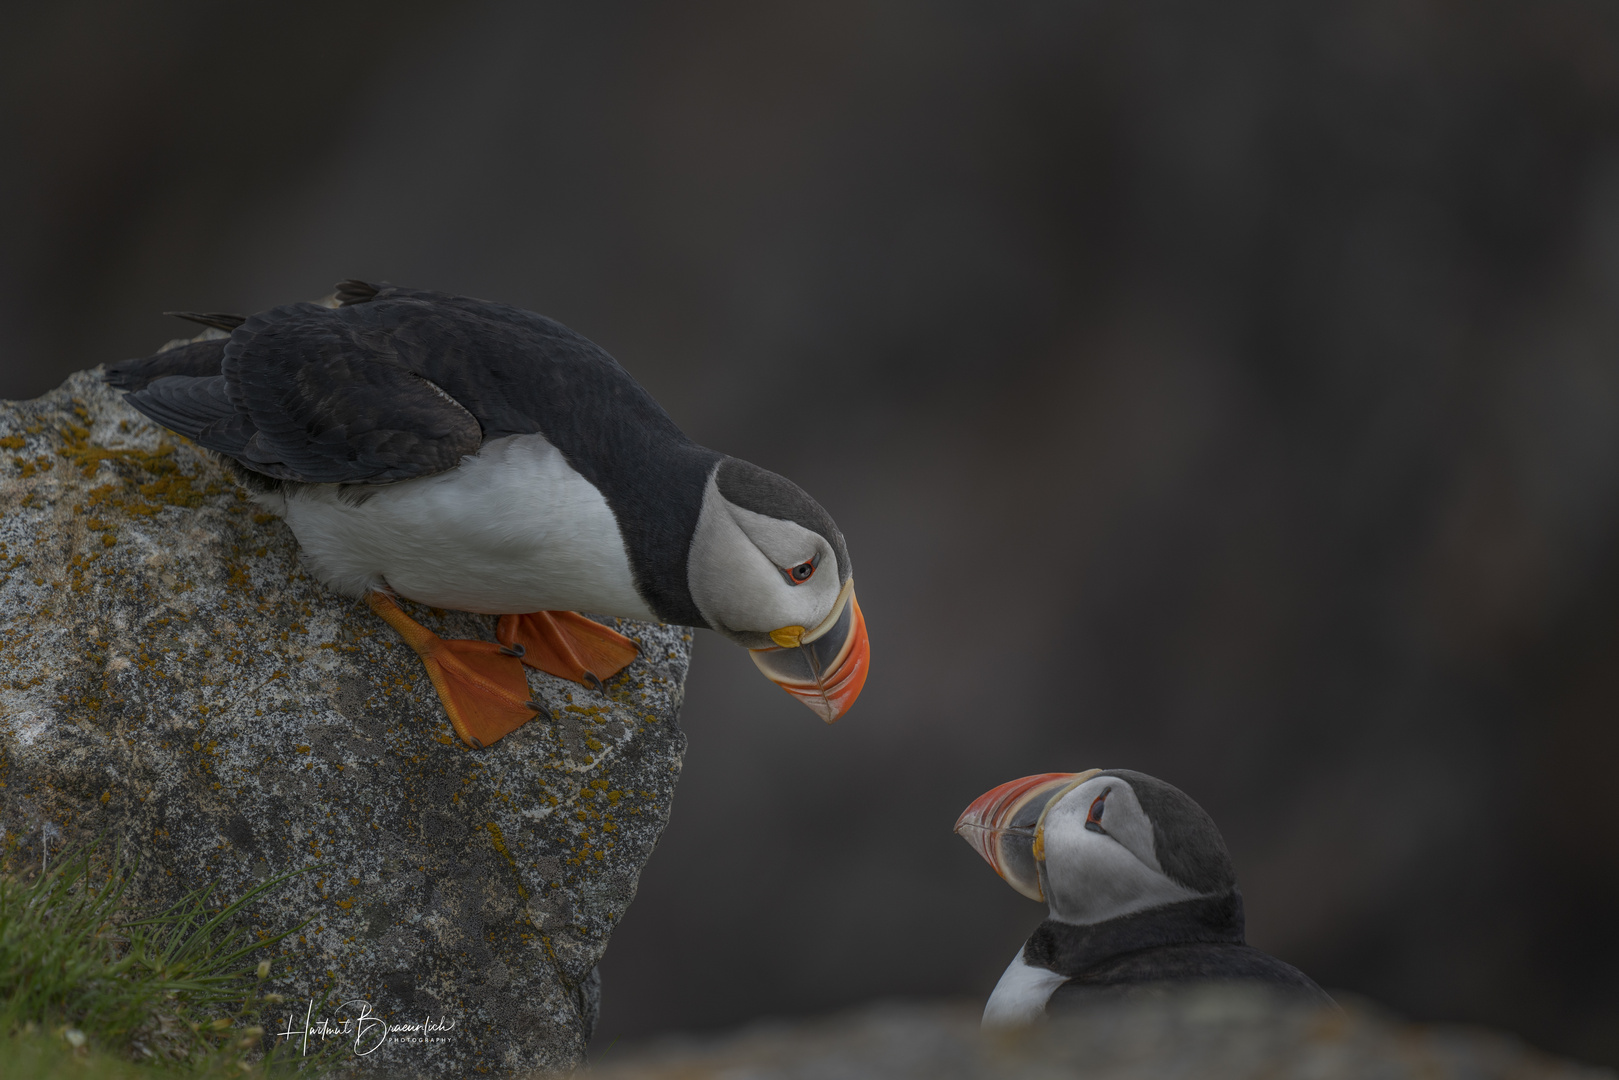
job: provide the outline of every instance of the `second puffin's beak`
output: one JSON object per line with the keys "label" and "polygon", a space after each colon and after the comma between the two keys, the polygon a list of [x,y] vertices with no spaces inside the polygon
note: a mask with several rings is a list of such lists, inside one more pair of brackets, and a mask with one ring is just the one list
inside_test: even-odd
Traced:
{"label": "second puffin's beak", "polygon": [[1043,900],[1038,864],[1044,857],[1040,847],[1039,827],[1046,809],[1057,796],[1097,774],[1099,769],[1079,773],[1048,773],[1025,777],[998,786],[974,800],[958,818],[954,831],[964,839],[1017,891],[1033,900]]}
{"label": "second puffin's beak", "polygon": [[859,695],[869,671],[869,645],[864,619],[854,595],[852,578],[844,584],[828,618],[810,632],[794,626],[771,633],[779,647],[750,650],[750,655],[763,674],[830,724],[846,713]]}

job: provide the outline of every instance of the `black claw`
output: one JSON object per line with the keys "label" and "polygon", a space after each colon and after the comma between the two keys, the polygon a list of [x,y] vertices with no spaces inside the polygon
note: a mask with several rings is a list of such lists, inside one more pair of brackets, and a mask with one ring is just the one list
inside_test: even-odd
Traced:
{"label": "black claw", "polygon": [[502,645],[500,651],[507,655],[520,658],[524,656],[526,652],[526,648],[520,643],[515,643],[511,645]]}
{"label": "black claw", "polygon": [[482,743],[475,737],[469,737],[469,740],[472,747],[480,750],[484,748]]}
{"label": "black claw", "polygon": [[605,687],[601,680],[592,672],[586,671],[585,678],[591,686],[592,686],[599,692],[605,695]]}
{"label": "black claw", "polygon": [[542,717],[548,721],[553,719],[548,709],[536,699],[531,699],[525,702],[525,706],[534,710]]}

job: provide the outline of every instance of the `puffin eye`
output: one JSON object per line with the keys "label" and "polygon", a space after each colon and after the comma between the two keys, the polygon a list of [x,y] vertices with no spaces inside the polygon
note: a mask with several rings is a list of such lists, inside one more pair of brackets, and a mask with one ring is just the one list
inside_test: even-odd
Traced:
{"label": "puffin eye", "polygon": [[1100,795],[1094,799],[1089,809],[1085,824],[1085,828],[1089,831],[1106,834],[1106,830],[1100,824],[1105,811],[1105,801],[1112,788],[1108,788]]}
{"label": "puffin eye", "polygon": [[815,558],[808,560],[782,572],[789,585],[799,585],[809,580],[816,571],[819,560],[818,554]]}

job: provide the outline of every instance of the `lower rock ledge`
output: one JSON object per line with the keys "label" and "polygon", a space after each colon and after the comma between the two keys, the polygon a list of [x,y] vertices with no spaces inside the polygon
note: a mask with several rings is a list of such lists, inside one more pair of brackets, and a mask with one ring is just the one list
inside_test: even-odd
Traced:
{"label": "lower rock ledge", "polygon": [[1616,1080],[1613,1070],[1579,1065],[1536,1052],[1512,1036],[1476,1028],[1416,1025],[1396,1020],[1367,1003],[1348,999],[1342,1012],[1304,1011],[1260,992],[1237,988],[1204,987],[1171,993],[1148,989],[1126,1000],[1098,1003],[1024,1030],[980,1032],[981,1003],[884,1003],[823,1020],[761,1023],[724,1036],[664,1038],[640,1048],[619,1047],[592,1068],[592,1080],[686,1080],[697,1077],[746,1077],[750,1080],[812,1080],[823,1077],[878,1078],[885,1080],[1052,1080],[1063,1076],[1094,1080],[1254,1080],[1365,1080]]}

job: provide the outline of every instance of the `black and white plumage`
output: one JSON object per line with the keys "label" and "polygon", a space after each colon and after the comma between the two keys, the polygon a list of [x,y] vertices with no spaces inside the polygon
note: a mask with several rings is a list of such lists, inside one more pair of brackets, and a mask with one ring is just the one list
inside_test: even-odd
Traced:
{"label": "black and white plumage", "polygon": [[970,804],[955,827],[1015,889],[1049,904],[1049,915],[1013,958],[985,1007],[985,1026],[1011,1026],[1035,1022],[1051,1010],[1152,987],[1212,982],[1252,983],[1309,1005],[1331,1007],[1333,1001],[1301,971],[1246,944],[1242,899],[1226,847],[1213,821],[1190,797],[1163,781],[1132,770],[1113,769],[1036,775],[1001,785]]}
{"label": "black and white plumage", "polygon": [[846,711],[863,684],[868,655],[844,537],[821,506],[786,478],[691,442],[649,394],[604,350],[553,320],[505,304],[348,280],[338,286],[335,306],[299,302],[249,316],[184,315],[227,333],[108,368],[106,377],[136,409],[266,481],[263,501],[287,520],[315,577],[347,596],[399,595],[438,607],[494,614],[583,610],[711,628],[752,651],[762,671],[829,721]]}

